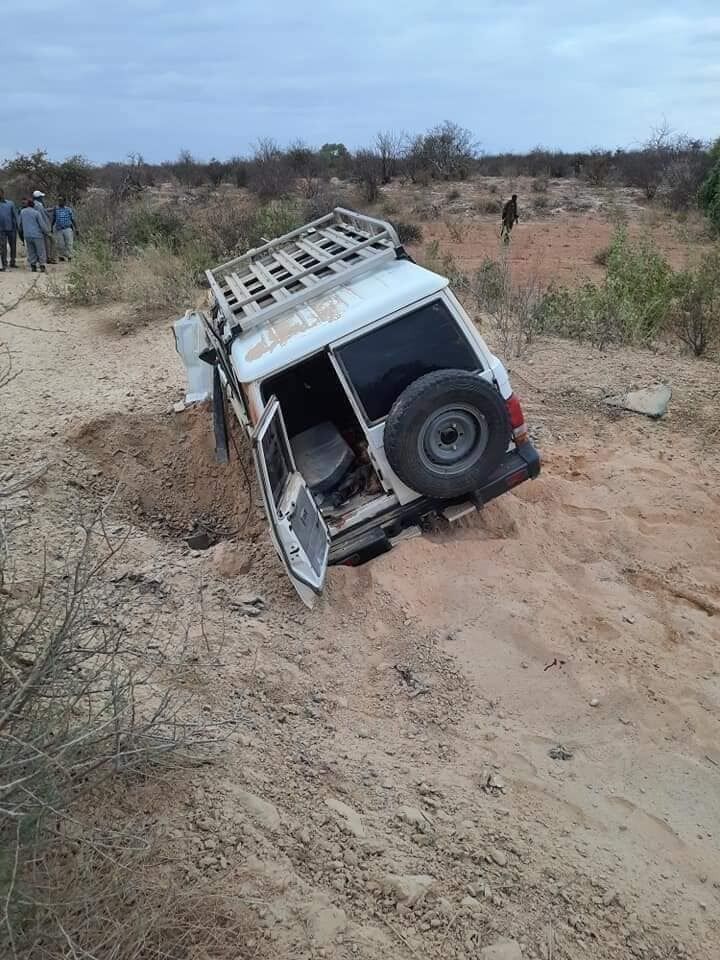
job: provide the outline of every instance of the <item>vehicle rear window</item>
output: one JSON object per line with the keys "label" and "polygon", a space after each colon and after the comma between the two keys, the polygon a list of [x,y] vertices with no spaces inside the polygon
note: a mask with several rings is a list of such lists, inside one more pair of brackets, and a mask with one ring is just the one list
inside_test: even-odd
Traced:
{"label": "vehicle rear window", "polygon": [[473,349],[447,307],[440,299],[417,309],[354,340],[338,349],[337,353],[369,421],[377,421],[387,416],[394,402],[407,386],[423,375],[441,369],[457,369],[472,371],[480,370],[480,363]]}

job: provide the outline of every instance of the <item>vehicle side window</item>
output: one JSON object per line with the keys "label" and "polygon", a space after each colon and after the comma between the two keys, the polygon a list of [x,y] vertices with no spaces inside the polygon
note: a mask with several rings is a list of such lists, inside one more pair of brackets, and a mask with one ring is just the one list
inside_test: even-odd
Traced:
{"label": "vehicle side window", "polygon": [[435,300],[340,347],[336,352],[370,422],[374,422],[387,416],[394,402],[406,387],[423,375],[441,369],[455,369],[474,371],[481,369],[480,361],[466,337],[443,301]]}
{"label": "vehicle side window", "polygon": [[261,441],[264,459],[266,464],[273,498],[275,506],[279,508],[286,482],[291,472],[291,465],[289,461],[282,431],[278,416],[274,416]]}

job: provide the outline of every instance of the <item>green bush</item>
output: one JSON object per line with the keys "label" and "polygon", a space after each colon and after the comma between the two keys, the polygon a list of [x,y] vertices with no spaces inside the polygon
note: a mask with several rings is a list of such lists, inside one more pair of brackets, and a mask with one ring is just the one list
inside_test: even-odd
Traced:
{"label": "green bush", "polygon": [[683,344],[689,347],[696,356],[702,356],[708,349],[717,347],[720,342],[720,247],[716,247],[703,257],[696,269],[687,271],[679,276],[677,285],[678,293],[673,313],[674,326],[676,334]]}
{"label": "green bush", "polygon": [[168,206],[153,207],[143,204],[131,209],[127,225],[127,241],[132,248],[139,248],[153,244],[163,244],[176,252],[179,247],[186,228],[186,221],[178,211]]}
{"label": "green bush", "polygon": [[699,198],[701,207],[716,231],[720,231],[720,139],[717,139],[711,151],[711,157],[713,165],[707,178],[701,188]]}
{"label": "green bush", "polygon": [[117,280],[116,264],[110,244],[106,241],[91,239],[78,245],[66,276],[66,287],[61,291],[56,291],[71,304],[88,305],[103,303],[113,299]]}
{"label": "green bush", "polygon": [[249,220],[247,226],[247,246],[257,246],[265,241],[280,236],[301,226],[305,221],[303,204],[293,199],[278,199],[258,208],[254,215]]}
{"label": "green bush", "polygon": [[473,278],[473,290],[479,309],[493,312],[505,296],[509,287],[509,272],[506,264],[486,257]]}
{"label": "green bush", "polygon": [[662,255],[647,241],[631,242],[623,227],[616,230],[607,253],[607,275],[601,285],[588,282],[573,290],[562,287],[551,287],[543,298],[540,314],[542,328],[546,331],[593,342],[601,346],[614,342],[649,343],[666,330],[676,295],[678,278]]}

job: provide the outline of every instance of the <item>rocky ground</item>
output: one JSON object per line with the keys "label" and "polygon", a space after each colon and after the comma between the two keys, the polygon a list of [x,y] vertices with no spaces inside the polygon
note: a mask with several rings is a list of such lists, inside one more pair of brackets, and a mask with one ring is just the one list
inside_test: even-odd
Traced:
{"label": "rocky ground", "polygon": [[[311,612],[297,602],[269,545],[243,447],[227,469],[214,466],[201,411],[172,412],[184,382],[168,326],[149,327],[122,338],[94,311],[63,312],[31,295],[0,317],[0,340],[8,344],[17,376],[2,392],[1,486],[47,463],[47,472],[28,488],[3,499],[3,519],[17,583],[32,591],[43,554],[60,563],[77,536],[79,520],[103,504],[108,536],[123,547],[103,576],[114,614],[141,655],[156,664],[161,682],[189,699],[187,710],[219,735],[208,762],[178,767],[153,780],[118,785],[106,810],[112,821],[140,824],[158,843],[157,882],[170,870],[190,883],[207,878],[219,896],[243,905],[248,931],[243,941],[194,956],[381,958],[389,956],[539,960],[708,958],[720,953],[720,730],[720,495],[717,489],[720,378],[716,364],[634,350],[603,353],[557,341],[541,341],[511,372],[544,457],[544,474],[453,529],[439,528],[360,569],[334,568],[324,600]],[[656,422],[608,408],[602,398],[658,380],[674,388],[668,416]],[[6,307],[31,286],[30,273],[3,274],[0,300]],[[221,539],[211,550],[193,551],[184,538],[202,526]]]}

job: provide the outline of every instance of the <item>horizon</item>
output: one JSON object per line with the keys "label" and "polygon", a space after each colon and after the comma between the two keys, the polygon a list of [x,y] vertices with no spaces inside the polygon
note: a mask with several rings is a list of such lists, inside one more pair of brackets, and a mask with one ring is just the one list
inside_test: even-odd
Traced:
{"label": "horizon", "polygon": [[[631,143],[612,146],[597,144],[585,149],[574,149],[536,144],[526,149],[510,150],[503,149],[493,150],[484,150],[481,141],[474,140],[477,159],[505,156],[527,157],[536,152],[569,156],[584,155],[597,151],[613,154],[624,151],[641,150],[654,129],[661,127],[659,122]],[[161,166],[178,162],[180,153],[190,148],[182,147],[175,156],[166,156],[156,159],[151,159],[140,151],[131,151],[123,157],[95,160],[85,154],[52,155],[43,145],[37,145],[32,150],[20,151],[5,155],[0,154],[0,168],[17,157],[34,153],[38,151],[45,153],[50,161],[58,163],[76,156],[88,161],[94,167],[102,168],[107,165],[128,163],[131,154],[141,157],[144,163],[150,166]],[[251,141],[247,152],[224,156],[216,154],[200,154],[190,150],[193,162],[202,165],[215,160],[221,163],[228,163],[236,159],[249,162],[253,161],[253,149],[258,140]],[[315,152],[319,152],[326,143],[341,143],[351,151],[374,147],[374,134],[367,143],[351,145],[339,139],[330,139],[317,144],[304,141],[295,141]],[[684,136],[690,143],[702,143],[705,149],[711,148],[714,140],[695,137],[685,131],[671,130],[671,135]],[[293,146],[293,142],[276,142],[281,151],[286,152]],[[427,133],[423,131],[401,131],[399,135]]]}
{"label": "horizon", "polygon": [[[129,0],[120,8],[97,9],[89,0],[36,0],[32,44],[14,44],[5,59],[11,78],[20,77],[0,108],[0,157],[9,159],[43,145],[54,159],[80,154],[95,164],[119,161],[138,152],[151,164],[171,160],[184,148],[200,159],[248,154],[254,141],[269,136],[283,146],[299,138],[312,145],[341,141],[352,150],[369,144],[378,130],[423,132],[446,117],[471,130],[485,154],[530,152],[538,143],[568,152],[635,148],[665,119],[672,130],[709,142],[720,133],[720,17],[712,0],[686,0],[680,13],[669,4],[638,0],[630,11],[617,0],[590,0],[579,9],[569,0],[558,0],[550,10],[539,0],[522,0],[511,10],[498,0],[479,5],[468,0],[447,0],[440,13],[430,0],[403,0],[392,6],[371,0],[361,9],[341,9],[327,0],[318,0],[303,17],[285,0],[280,0],[271,13],[256,0],[239,7],[230,0],[210,0],[199,10],[187,0]],[[26,13],[18,8],[3,15],[6,36],[21,35],[26,29]]]}

